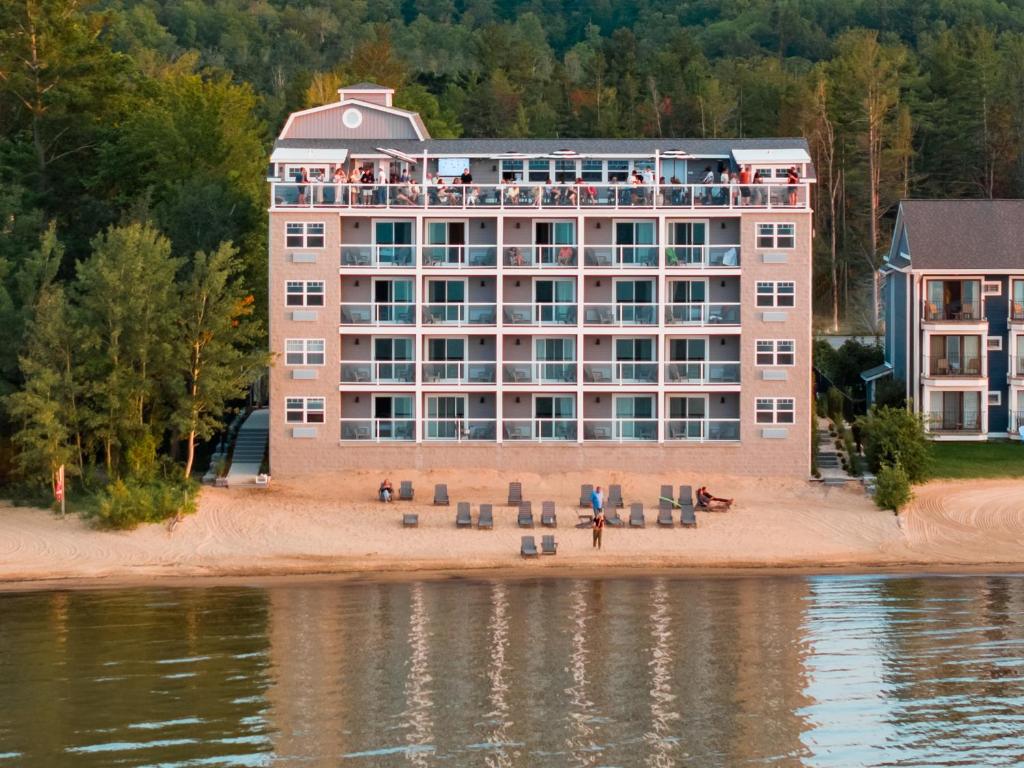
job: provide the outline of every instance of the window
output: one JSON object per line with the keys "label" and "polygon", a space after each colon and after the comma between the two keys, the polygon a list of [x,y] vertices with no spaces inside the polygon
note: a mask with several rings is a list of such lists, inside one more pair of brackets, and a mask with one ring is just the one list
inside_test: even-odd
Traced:
{"label": "window", "polygon": [[793,307],[795,303],[795,283],[790,281],[774,282],[760,282],[756,283],[756,306],[761,307]]}
{"label": "window", "polygon": [[524,165],[523,160],[501,160],[501,177],[504,182],[522,180],[523,176],[523,171]]}
{"label": "window", "polygon": [[286,401],[286,423],[325,423],[325,399],[321,397],[288,397]]}
{"label": "window", "polygon": [[608,181],[612,183],[619,183],[627,181],[629,177],[629,160],[607,160],[608,177]]}
{"label": "window", "polygon": [[1002,283],[999,281],[983,281],[983,296],[1002,296]]}
{"label": "window", "polygon": [[1002,402],[1002,391],[988,391],[988,405],[993,406],[1001,406]]}
{"label": "window", "polygon": [[296,223],[286,223],[286,248],[323,248],[325,243],[325,226],[323,222],[316,222]]}
{"label": "window", "polygon": [[603,181],[603,160],[585,159],[582,163],[581,178],[587,182],[594,182],[599,183]]}
{"label": "window", "polygon": [[774,339],[756,340],[756,365],[761,366],[792,366],[795,362],[795,340]]}
{"label": "window", "polygon": [[986,342],[987,350],[992,351],[1001,351],[1003,348],[1003,336],[987,336]]}
{"label": "window", "polygon": [[325,339],[286,339],[285,346],[285,365],[300,365],[323,366],[325,361]]}
{"label": "window", "polygon": [[536,182],[545,182],[549,180],[550,176],[550,161],[545,159],[541,160],[535,159],[529,161],[529,165],[528,180]]}
{"label": "window", "polygon": [[795,224],[789,223],[759,223],[757,230],[757,239],[756,243],[758,248],[770,248],[789,249],[795,247]]}
{"label": "window", "polygon": [[577,177],[577,171],[576,160],[569,160],[561,159],[555,161],[555,181],[559,183],[574,183]]}
{"label": "window", "polygon": [[286,306],[324,306],[324,281],[286,281]]}
{"label": "window", "polygon": [[794,424],[794,398],[757,398],[756,403],[756,422],[760,424]]}

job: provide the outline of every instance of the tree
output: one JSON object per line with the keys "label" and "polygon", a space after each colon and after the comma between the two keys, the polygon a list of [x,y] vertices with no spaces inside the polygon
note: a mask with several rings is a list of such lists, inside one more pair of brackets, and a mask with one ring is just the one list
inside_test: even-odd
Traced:
{"label": "tree", "polygon": [[877,506],[882,509],[889,509],[897,513],[904,506],[914,497],[908,475],[901,463],[897,460],[894,464],[885,464],[880,468],[876,477],[876,485],[874,499]]}
{"label": "tree", "polygon": [[875,406],[864,416],[857,420],[863,436],[865,455],[872,471],[877,474],[885,466],[901,465],[911,483],[919,483],[927,479],[931,464],[930,447],[921,416],[907,409]]}
{"label": "tree", "polygon": [[255,351],[262,333],[260,325],[253,317],[253,299],[240,286],[240,263],[231,244],[223,244],[209,256],[204,252],[197,253],[182,284],[179,316],[177,320],[178,345],[175,353],[177,376],[183,385],[176,404],[174,423],[177,433],[186,440],[185,479],[191,475],[197,439],[209,439],[219,426],[227,403],[244,395],[249,384],[258,377],[269,360],[265,353]]}

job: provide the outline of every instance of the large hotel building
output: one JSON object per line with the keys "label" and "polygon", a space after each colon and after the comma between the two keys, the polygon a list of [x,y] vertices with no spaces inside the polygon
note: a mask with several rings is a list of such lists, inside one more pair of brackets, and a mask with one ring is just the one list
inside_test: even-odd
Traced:
{"label": "large hotel building", "polygon": [[548,471],[611,468],[692,476],[694,471],[806,476],[811,466],[811,266],[813,169],[803,139],[431,139],[419,115],[392,106],[393,90],[363,83],[340,90],[338,102],[292,114],[275,144],[269,171],[270,341],[276,360],[270,376],[270,464],[276,475],[349,468],[467,468]]}

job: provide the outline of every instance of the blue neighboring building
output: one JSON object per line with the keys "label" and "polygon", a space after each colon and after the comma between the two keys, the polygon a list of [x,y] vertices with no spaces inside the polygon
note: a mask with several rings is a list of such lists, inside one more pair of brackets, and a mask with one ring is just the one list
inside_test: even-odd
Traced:
{"label": "blue neighboring building", "polygon": [[862,374],[872,392],[874,383],[888,375],[905,382],[908,401],[926,417],[927,428],[935,439],[980,440],[1017,436],[1024,421],[1024,200],[908,200],[901,202],[890,252],[882,268],[885,327],[885,364]]}

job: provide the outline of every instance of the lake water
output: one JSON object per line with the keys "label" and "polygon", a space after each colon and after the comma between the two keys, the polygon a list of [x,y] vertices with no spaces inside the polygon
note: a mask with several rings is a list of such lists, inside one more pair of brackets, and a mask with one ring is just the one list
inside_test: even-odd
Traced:
{"label": "lake water", "polygon": [[1024,759],[1024,578],[991,576],[902,578],[826,576],[734,579],[634,578],[352,584],[0,594],[0,767],[129,766],[693,766],[1019,765]]}

